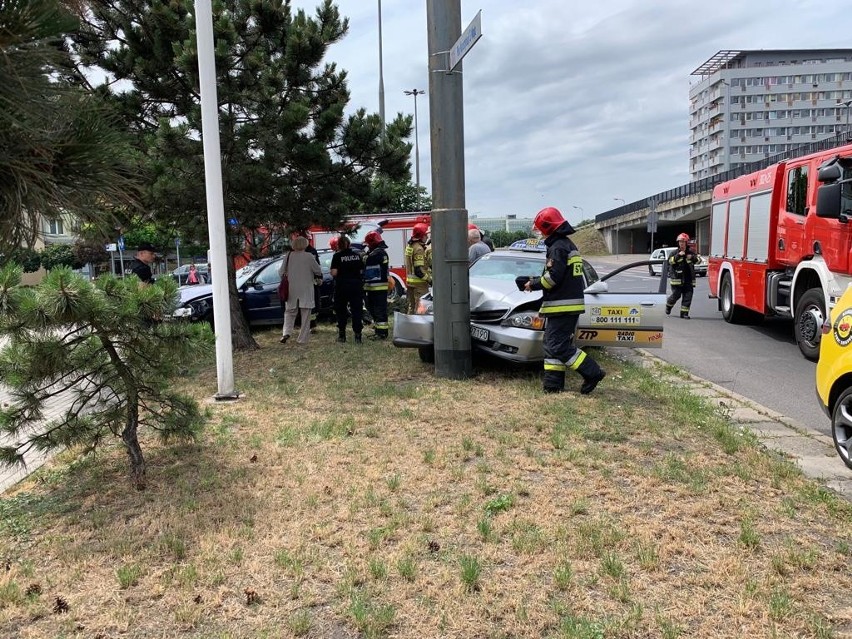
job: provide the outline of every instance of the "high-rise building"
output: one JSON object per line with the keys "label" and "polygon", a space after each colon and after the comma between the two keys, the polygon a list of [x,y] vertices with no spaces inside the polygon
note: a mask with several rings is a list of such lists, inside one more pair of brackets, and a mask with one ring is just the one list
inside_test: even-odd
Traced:
{"label": "high-rise building", "polygon": [[691,75],[701,77],[690,89],[690,173],[693,181],[720,173],[738,166],[790,151],[801,145],[849,131],[852,102],[852,49],[802,49],[798,50],[721,50],[696,69]]}

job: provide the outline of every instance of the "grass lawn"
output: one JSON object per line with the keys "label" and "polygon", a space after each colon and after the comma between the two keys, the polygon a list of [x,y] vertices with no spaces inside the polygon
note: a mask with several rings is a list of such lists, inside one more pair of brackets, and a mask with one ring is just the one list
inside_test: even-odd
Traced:
{"label": "grass lawn", "polygon": [[0,637],[104,639],[162,637],[214,638],[345,637],[664,637],[852,637],[852,508],[732,427],[722,413],[664,377],[603,353],[596,353],[609,375],[592,396],[542,394],[539,372],[485,362],[476,378],[465,381],[438,380],[413,351],[395,349],[388,343],[336,344],[334,328],[324,325],[308,347],[277,344],[278,331],[258,333],[262,351],[235,355],[237,384],[247,397],[237,403],[213,404],[206,400],[216,389],[213,363],[178,381],[207,404],[212,419],[197,444],[167,446],[147,439],[148,489],[138,493],[129,482],[126,455],[117,445],[79,459],[67,452],[0,501]]}

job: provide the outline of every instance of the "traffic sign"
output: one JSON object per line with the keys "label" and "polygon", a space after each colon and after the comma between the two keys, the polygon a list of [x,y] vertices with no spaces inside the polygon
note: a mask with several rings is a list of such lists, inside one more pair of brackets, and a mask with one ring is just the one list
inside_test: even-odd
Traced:
{"label": "traffic sign", "polygon": [[118,249],[121,251],[123,251],[125,247],[125,243],[124,238],[123,236],[119,236],[117,241]]}
{"label": "traffic sign", "polygon": [[647,219],[647,232],[652,233],[656,233],[658,225],[658,213],[653,210],[649,212]]}
{"label": "traffic sign", "polygon": [[114,252],[118,250],[117,245],[116,243],[110,243],[105,245],[105,250],[108,252]]}
{"label": "traffic sign", "polygon": [[449,66],[448,71],[453,71],[458,64],[462,59],[482,36],[481,19],[481,9],[451,48],[449,54]]}

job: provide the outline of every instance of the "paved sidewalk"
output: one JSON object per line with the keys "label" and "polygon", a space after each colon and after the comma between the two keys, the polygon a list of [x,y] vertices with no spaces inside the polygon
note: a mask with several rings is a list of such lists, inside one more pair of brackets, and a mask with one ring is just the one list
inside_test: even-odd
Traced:
{"label": "paved sidewalk", "polygon": [[[16,465],[11,467],[0,464],[0,493],[2,493],[40,467],[45,463],[50,456],[37,451],[30,451],[24,455],[25,466]],[[29,432],[37,431],[40,427],[58,417],[65,411],[71,399],[70,393],[64,393],[49,400],[43,410],[44,421],[33,425],[29,428]],[[4,408],[9,405],[12,399],[8,389],[0,385],[0,403]],[[15,442],[4,435],[0,434],[0,445],[5,446]]]}
{"label": "paved sidewalk", "polygon": [[[807,426],[758,404],[747,398],[716,384],[684,372],[685,376],[671,376],[661,373],[663,378],[677,384],[687,383],[694,394],[703,396],[730,412],[732,420],[742,428],[751,431],[767,449],[780,453],[795,463],[806,476],[820,481],[848,501],[852,502],[852,471],[845,466],[836,451],[831,438]],[[646,350],[636,348],[633,360],[648,368],[670,365]]]}

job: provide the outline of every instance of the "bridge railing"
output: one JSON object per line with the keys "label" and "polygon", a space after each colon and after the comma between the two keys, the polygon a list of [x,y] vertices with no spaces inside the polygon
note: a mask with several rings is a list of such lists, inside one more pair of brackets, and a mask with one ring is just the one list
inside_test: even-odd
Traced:
{"label": "bridge railing", "polygon": [[786,159],[803,156],[812,153],[832,148],[846,144],[849,136],[848,132],[844,131],[818,141],[799,146],[792,150],[774,155],[760,160],[745,164],[733,169],[677,187],[668,190],[624,205],[600,214],[595,217],[595,222],[598,223],[637,211],[642,210],[649,207],[651,201],[655,201],[657,205],[664,202],[682,198],[712,190],[717,184],[767,167]]}

